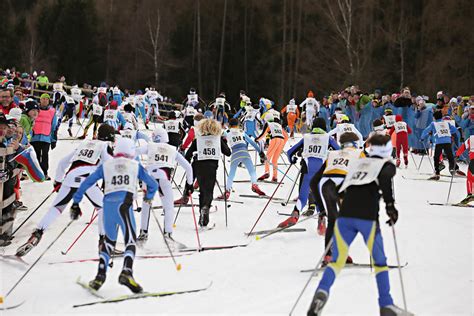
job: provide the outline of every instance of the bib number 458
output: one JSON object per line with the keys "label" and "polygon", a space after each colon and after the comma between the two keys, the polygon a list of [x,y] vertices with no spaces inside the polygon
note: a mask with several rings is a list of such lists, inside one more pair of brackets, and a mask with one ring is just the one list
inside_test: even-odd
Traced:
{"label": "bib number 458", "polygon": [[215,155],[216,153],[216,149],[214,148],[204,148],[203,150],[203,154],[206,155]]}

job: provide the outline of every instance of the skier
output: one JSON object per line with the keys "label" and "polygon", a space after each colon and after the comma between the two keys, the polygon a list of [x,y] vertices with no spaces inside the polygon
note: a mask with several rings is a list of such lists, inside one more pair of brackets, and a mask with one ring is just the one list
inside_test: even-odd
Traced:
{"label": "skier", "polygon": [[362,235],[371,255],[374,265],[379,296],[380,316],[413,315],[405,312],[394,304],[390,292],[389,276],[378,219],[380,197],[382,196],[386,205],[386,211],[389,218],[386,224],[393,225],[398,221],[398,212],[394,205],[393,186],[393,178],[396,172],[396,168],[390,160],[392,149],[389,136],[375,135],[370,140],[369,158],[361,158],[356,160],[351,164],[345,180],[339,192],[344,192],[344,198],[335,225],[332,248],[332,259],[325,269],[307,314],[308,316],[320,315],[329,295],[332,286],[338,273],[344,267],[350,245],[358,233]]}
{"label": "skier", "polygon": [[135,148],[133,142],[128,139],[122,138],[117,141],[114,151],[114,158],[107,161],[85,179],[73,197],[74,203],[71,207],[71,219],[76,220],[82,215],[79,205],[85,193],[100,180],[104,180],[104,196],[103,201],[104,209],[103,224],[105,232],[104,243],[100,246],[98,272],[94,280],[90,281],[88,286],[97,291],[105,281],[111,253],[115,247],[118,231],[116,226],[119,226],[124,237],[125,249],[122,272],[119,277],[119,283],[126,286],[134,293],[139,293],[143,291],[142,287],[133,279],[133,264],[136,248],[136,228],[132,205],[137,189],[139,179],[146,183],[147,191],[144,197],[144,203],[151,203],[158,188],[157,182],[147,173],[145,169],[135,158]]}
{"label": "skier", "polygon": [[125,103],[123,107],[124,113],[122,114],[126,122],[132,124],[134,130],[139,130],[138,121],[134,113],[133,101],[131,99],[130,101]]}
{"label": "skier", "polygon": [[467,173],[466,185],[467,189],[467,196],[459,203],[466,205],[474,200],[473,192],[474,176],[474,135],[471,135],[458,149],[456,153],[456,158],[458,158],[465,152],[463,151],[469,150],[469,163]]}
{"label": "skier", "polygon": [[145,134],[135,129],[134,129],[132,124],[128,122],[126,122],[123,129],[119,131],[121,136],[122,137],[131,139],[134,143],[135,144],[141,139],[148,143],[149,141],[150,143],[150,138]]}
{"label": "skier", "polygon": [[[321,177],[316,176],[312,178],[310,185],[312,191],[320,194],[325,211],[323,211],[319,214],[318,227],[324,227],[324,217],[327,216],[328,222],[325,232],[325,247],[327,247],[333,235],[335,222],[338,215],[339,203],[338,191],[347,174],[351,163],[355,160],[361,157],[366,157],[362,150],[357,148],[359,139],[355,133],[343,133],[340,138],[341,150],[333,150],[328,152],[327,160],[322,168],[324,170]],[[327,265],[331,259],[331,250],[329,249],[323,261],[323,265]],[[352,263],[352,259],[349,255],[345,263]]]}
{"label": "skier", "polygon": [[444,152],[449,162],[449,169],[451,174],[455,173],[456,169],[458,168],[454,160],[452,148],[452,135],[456,133],[457,131],[455,127],[446,121],[442,120],[442,113],[439,109],[433,113],[434,121],[422,132],[421,139],[422,143],[426,139],[430,133],[434,136],[435,149],[434,154],[434,161],[435,175],[434,175],[428,179],[433,180],[440,180],[440,161],[441,153]]}
{"label": "skier", "polygon": [[403,147],[403,150],[405,167],[409,166],[408,165],[408,152],[409,148],[408,143],[408,135],[412,133],[411,129],[403,119],[401,115],[396,115],[396,121],[390,129],[389,132],[390,137],[395,131],[396,135],[396,155],[397,159],[396,162],[396,166],[399,167],[401,163],[400,159],[401,157],[401,151]]}
{"label": "skier", "polygon": [[[164,221],[164,229],[165,237],[172,241],[174,211],[173,200],[173,193],[171,179],[173,171],[177,164],[184,168],[186,174],[187,182],[183,194],[185,196],[189,196],[193,191],[193,173],[192,168],[188,161],[178,152],[174,146],[168,144],[168,134],[162,127],[158,127],[153,131],[152,138],[152,142],[137,149],[137,155],[146,154],[148,158],[146,168],[149,174],[159,183],[160,189],[160,196],[162,203],[165,216]],[[148,238],[148,232],[151,204],[144,203],[142,207],[141,216],[141,226],[140,233],[137,240],[144,243]]]}
{"label": "skier", "polygon": [[223,126],[225,122],[226,124],[227,117],[227,113],[230,112],[231,108],[230,104],[226,101],[226,96],[224,92],[221,92],[217,97],[214,102],[209,105],[209,110],[212,111],[217,121],[219,121]]}
{"label": "skier", "polygon": [[[251,190],[261,196],[265,196],[265,193],[261,191],[257,184],[257,179],[255,169],[247,149],[249,143],[251,144],[259,154],[261,162],[263,163],[265,159],[265,155],[258,144],[254,142],[251,138],[241,131],[238,124],[238,120],[236,118],[232,118],[229,122],[230,129],[226,131],[225,136],[228,145],[231,149],[232,152],[231,157],[231,164],[226,184],[225,199],[229,199],[236,171],[239,164],[241,163],[246,167],[251,179]],[[218,198],[219,199],[224,199],[224,194]]]}
{"label": "skier", "polygon": [[193,168],[194,174],[198,181],[200,189],[199,200],[200,214],[199,225],[203,227],[207,226],[209,222],[209,211],[213,197],[213,192],[216,181],[216,173],[219,161],[221,158],[221,153],[227,156],[231,156],[231,151],[221,136],[221,125],[216,120],[210,119],[205,119],[200,122],[197,128],[197,133],[196,138],[192,143],[185,155],[186,160],[190,161],[194,153],[198,153],[194,157]]}
{"label": "skier", "polygon": [[290,217],[277,226],[281,228],[292,226],[296,224],[299,218],[301,212],[307,203],[310,192],[310,184],[311,180],[320,170],[327,158],[328,150],[329,147],[336,150],[340,148],[333,138],[330,137],[326,132],[326,124],[323,118],[316,118],[313,122],[311,133],[307,133],[300,141],[289,149],[287,153],[288,159],[294,165],[297,161],[296,153],[302,148],[302,156],[304,160],[304,163],[301,168],[302,178],[297,202]]}
{"label": "skier", "polygon": [[363,137],[362,135],[352,123],[350,123],[349,118],[347,115],[342,115],[340,121],[335,128],[328,133],[330,137],[331,136],[335,134],[337,139],[338,140],[343,133],[350,132],[354,133],[358,136],[359,140],[359,142],[358,146],[362,148],[363,141]]}
{"label": "skier", "polygon": [[259,105],[257,104],[252,105],[250,101],[246,106],[240,109],[233,117],[238,118],[240,114],[242,118],[241,121],[243,124],[244,130],[246,135],[255,139],[257,138],[257,123],[262,125],[259,109]]}
{"label": "skier", "polygon": [[312,123],[314,118],[315,118],[319,111],[320,105],[318,101],[314,98],[314,94],[310,89],[307,94],[307,98],[299,105],[300,108],[305,110],[304,111],[306,116],[306,123],[308,127],[312,127]]}
{"label": "skier", "polygon": [[[47,212],[37,226],[36,230],[32,234],[26,243],[18,248],[16,256],[24,256],[36,246],[40,241],[44,232],[64,210],[81,184],[88,175],[95,171],[98,165],[109,159],[113,149],[108,146],[107,142],[113,142],[115,132],[113,128],[103,123],[99,129],[98,136],[98,140],[88,140],[84,141],[71,153],[65,156],[59,163],[57,167],[54,184],[54,188],[58,192],[56,198]],[[103,236],[102,217],[102,202],[103,194],[97,185],[87,190],[86,195],[95,208],[99,209],[99,234]]]}
{"label": "skier", "polygon": [[63,112],[61,116],[62,118],[62,122],[68,122],[68,130],[67,130],[70,137],[73,137],[72,130],[73,123],[73,119],[75,116],[75,112],[76,104],[73,98],[69,96],[66,96],[65,99]]}
{"label": "skier", "polygon": [[174,111],[170,111],[172,112],[169,112],[168,120],[164,121],[164,128],[168,134],[169,141],[168,143],[173,146],[177,148],[179,148],[180,147],[185,134],[185,131],[181,122],[177,119],[176,114]]}
{"label": "skier", "polygon": [[299,116],[299,111],[298,107],[295,103],[295,99],[291,99],[288,105],[285,106],[281,111],[282,115],[284,115],[284,113],[287,113],[287,121],[290,132],[290,137],[294,139],[295,123]]}
{"label": "skier", "polygon": [[[78,138],[81,139],[85,139],[87,135],[89,129],[92,124],[93,126],[93,139],[97,139],[97,130],[98,126],[102,123],[103,119],[103,109],[106,104],[107,103],[102,103],[105,105],[103,105],[96,103],[92,103],[92,105],[87,112],[86,115],[90,116],[89,122],[87,124],[84,129],[84,131],[83,135]],[[100,101],[103,102],[105,101]]]}
{"label": "skier", "polygon": [[135,108],[135,116],[138,118],[142,117],[141,118],[146,129],[149,129],[148,125],[148,120],[146,114],[146,105],[145,98],[141,90],[138,90],[136,94],[136,98],[135,103],[136,107]]}
{"label": "skier", "polygon": [[125,126],[126,122],[122,114],[117,108],[117,102],[114,100],[109,103],[109,104],[108,108],[104,111],[104,115],[103,119],[104,123],[109,125],[115,128],[117,131]]}

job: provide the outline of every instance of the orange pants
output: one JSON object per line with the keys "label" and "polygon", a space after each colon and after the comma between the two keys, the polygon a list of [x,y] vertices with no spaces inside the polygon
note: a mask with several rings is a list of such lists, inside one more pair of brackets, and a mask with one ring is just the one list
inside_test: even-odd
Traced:
{"label": "orange pants", "polygon": [[[285,140],[281,138],[274,138],[270,140],[269,146],[267,152],[267,159],[270,160],[273,165],[273,178],[277,178],[278,171],[277,166],[278,168],[278,160],[284,148],[285,142]],[[265,162],[265,172],[269,174],[270,165],[268,162]]]}
{"label": "orange pants", "polygon": [[290,133],[293,133],[295,125],[295,124],[297,117],[296,113],[288,113],[287,117],[287,121],[289,129],[290,129]]}

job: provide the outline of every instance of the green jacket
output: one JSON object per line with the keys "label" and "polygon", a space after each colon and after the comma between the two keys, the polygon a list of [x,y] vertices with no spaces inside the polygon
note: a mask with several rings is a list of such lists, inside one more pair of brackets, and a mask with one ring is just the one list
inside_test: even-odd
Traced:
{"label": "green jacket", "polygon": [[37,85],[43,86],[47,86],[43,84],[45,83],[49,83],[49,80],[47,76],[39,76],[38,75],[37,80],[39,84]]}
{"label": "green jacket", "polygon": [[24,130],[24,133],[27,137],[28,141],[30,140],[32,132],[32,128],[34,123],[33,119],[31,119],[28,115],[24,114],[22,114],[20,120],[20,124]]}

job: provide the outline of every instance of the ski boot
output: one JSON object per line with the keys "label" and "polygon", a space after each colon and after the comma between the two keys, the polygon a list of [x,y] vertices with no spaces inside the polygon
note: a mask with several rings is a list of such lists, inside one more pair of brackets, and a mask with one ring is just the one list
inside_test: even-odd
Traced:
{"label": "ski boot", "polygon": [[276,176],[272,177],[272,178],[271,182],[278,183],[278,180]]}
{"label": "ski boot", "polygon": [[433,180],[437,181],[440,180],[440,175],[438,174],[436,174],[427,179],[429,180]]}
{"label": "ski boot", "polygon": [[96,291],[100,289],[104,283],[106,279],[106,277],[105,273],[100,273],[100,272],[96,275],[95,279],[90,281],[88,285],[90,285],[88,286]]}
{"label": "ski boot", "polygon": [[385,307],[380,307],[380,316],[414,316],[414,314],[406,311],[392,304],[393,305],[383,306]]}
{"label": "ski boot", "polygon": [[289,218],[282,222],[278,225],[278,228],[285,228],[290,227],[294,225],[298,222],[299,216],[299,212],[296,210],[294,210]]}
{"label": "ski boot", "polygon": [[204,205],[200,211],[199,225],[202,227],[206,227],[208,225],[209,221],[209,207]]}
{"label": "ski boot", "polygon": [[189,200],[189,197],[188,196],[184,196],[174,201],[174,204],[177,205],[184,205],[188,204]]}
{"label": "ski boot", "polygon": [[396,160],[396,167],[399,168],[401,163],[400,159],[398,157]]}
{"label": "ski boot", "polygon": [[326,214],[323,212],[321,212],[318,216],[318,220],[317,231],[320,236],[324,236],[326,232]]}
{"label": "ski boot", "polygon": [[131,272],[127,270],[123,270],[120,275],[119,278],[119,283],[126,286],[127,287],[134,293],[139,293],[143,292],[143,288],[135,281]]}
{"label": "ski boot", "polygon": [[348,255],[346,259],[346,264],[353,264],[353,260],[351,256]]}
{"label": "ski boot", "polygon": [[140,230],[139,236],[137,238],[137,244],[141,245],[145,244],[148,239],[148,231],[144,230]]}
{"label": "ski boot", "polygon": [[269,173],[265,173],[257,179],[259,180],[257,181],[262,181],[268,179],[270,177]]}
{"label": "ski boot", "polygon": [[316,205],[314,204],[310,204],[308,208],[305,212],[302,213],[302,215],[306,217],[313,216],[316,208]]}
{"label": "ski boot", "polygon": [[405,168],[408,168],[408,158],[405,158],[404,160]]}
{"label": "ski boot", "polygon": [[86,134],[84,134],[80,136],[79,135],[78,139],[83,140],[86,138]]}
{"label": "ski boot", "polygon": [[32,234],[26,243],[18,248],[16,254],[16,256],[21,257],[25,255],[31,251],[40,241],[42,237],[43,231],[42,229],[36,229]]}
{"label": "ski boot", "polygon": [[459,176],[466,177],[466,173],[465,173],[459,169],[457,169],[455,174]]}
{"label": "ski boot", "polygon": [[251,188],[252,192],[253,192],[260,196],[266,196],[266,194],[262,191],[261,190],[257,184],[252,184]]}
{"label": "ski boot", "polygon": [[441,171],[445,169],[446,167],[444,163],[442,162],[440,162],[439,167],[439,171]]}
{"label": "ski boot", "polygon": [[70,137],[73,137],[73,134],[71,128],[67,128],[69,129],[67,130]]}
{"label": "ski boot", "polygon": [[169,245],[174,251],[178,251],[186,248],[186,245],[180,242],[175,240],[172,236],[172,233],[168,232],[165,232],[164,235]]}
{"label": "ski boot", "polygon": [[320,289],[316,291],[309,309],[307,313],[307,316],[320,316],[323,308],[328,299],[328,293],[325,291]]}
{"label": "ski boot", "polygon": [[474,195],[470,194],[468,194],[463,200],[459,202],[459,204],[466,205],[471,202],[474,201]]}
{"label": "ski boot", "polygon": [[217,197],[217,200],[228,200],[230,196],[230,191],[228,190],[226,190],[225,193],[224,192],[221,196]]}

